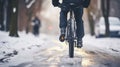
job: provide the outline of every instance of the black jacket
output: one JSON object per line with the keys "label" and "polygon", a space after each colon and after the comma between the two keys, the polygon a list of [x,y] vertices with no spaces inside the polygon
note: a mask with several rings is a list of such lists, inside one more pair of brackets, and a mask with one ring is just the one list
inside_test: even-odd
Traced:
{"label": "black jacket", "polygon": [[[77,3],[82,3],[82,0],[63,0],[62,4],[63,3],[74,3],[79,4]],[[57,6],[59,4],[59,0],[52,0],[52,4],[55,6]]]}
{"label": "black jacket", "polygon": [[[63,2],[61,2],[67,4],[67,3],[74,3],[78,5],[83,5],[83,6],[85,5],[86,6],[86,5],[89,5],[90,2],[90,0],[63,0]],[[52,0],[52,3],[54,6],[58,6],[60,3],[59,3],[59,0]],[[83,4],[85,4],[83,5]]]}

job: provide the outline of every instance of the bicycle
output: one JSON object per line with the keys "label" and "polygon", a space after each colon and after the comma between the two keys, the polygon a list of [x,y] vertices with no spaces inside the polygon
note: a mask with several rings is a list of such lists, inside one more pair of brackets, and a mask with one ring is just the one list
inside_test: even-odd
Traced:
{"label": "bicycle", "polygon": [[[70,9],[69,13],[70,11],[69,15],[70,15],[68,20],[67,23],[66,32],[65,39],[67,43],[68,41],[69,47],[69,57],[72,58],[74,57],[74,45],[76,48],[77,42],[76,29],[76,24],[73,11],[72,10],[72,6],[74,6],[74,3],[70,3],[69,5],[71,6]],[[66,6],[59,5],[60,9],[62,7],[64,7]],[[75,7],[78,8],[80,7]]]}

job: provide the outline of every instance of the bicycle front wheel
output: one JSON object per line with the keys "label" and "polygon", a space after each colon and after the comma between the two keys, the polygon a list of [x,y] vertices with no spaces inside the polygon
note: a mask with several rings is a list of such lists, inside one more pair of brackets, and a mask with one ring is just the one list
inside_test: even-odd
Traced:
{"label": "bicycle front wheel", "polygon": [[74,57],[74,43],[73,39],[70,39],[69,42],[69,57],[72,58]]}

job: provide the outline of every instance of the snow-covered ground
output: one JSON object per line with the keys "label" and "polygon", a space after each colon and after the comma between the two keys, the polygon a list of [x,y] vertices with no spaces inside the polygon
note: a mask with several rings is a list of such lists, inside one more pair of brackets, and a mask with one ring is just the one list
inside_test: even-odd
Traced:
{"label": "snow-covered ground", "polygon": [[[1,32],[0,30],[0,67],[10,67],[18,65],[22,63],[26,63],[27,64],[26,62],[30,62],[29,63],[33,62],[34,58],[33,60],[34,56],[35,58],[34,54],[40,51],[45,51],[44,49],[50,48],[51,47],[55,47],[56,45],[63,46],[58,40],[58,37],[56,36],[49,36],[45,34],[41,34],[40,36],[36,37],[32,34],[31,33],[27,35],[23,32],[19,32],[20,37],[19,38],[13,37],[9,37],[8,34],[10,33],[6,32]],[[86,35],[83,40],[84,41],[84,45],[83,49],[94,51],[99,51],[110,54],[116,56],[120,56],[120,39],[118,38],[97,38],[96,40],[96,38],[89,35]],[[63,50],[61,48],[55,48],[53,49],[58,49],[61,50],[59,49]],[[39,58],[42,60],[45,58]],[[58,44],[55,43],[57,42]],[[29,67],[31,66],[26,66]],[[45,54],[44,52],[43,54]],[[50,54],[49,52],[48,54]]]}
{"label": "snow-covered ground", "polygon": [[7,36],[10,34],[7,32],[1,32],[0,30],[0,67],[5,67],[17,65],[21,63],[28,62],[32,61],[33,59],[33,54],[37,51],[45,49],[49,47],[55,46],[54,45],[54,43],[52,43],[52,39],[53,41],[52,37],[42,34],[41,35],[37,37],[32,34],[31,33],[27,35],[23,32],[19,32],[20,37],[16,38],[17,37],[11,37]]}
{"label": "snow-covered ground", "polygon": [[[84,42],[84,47],[88,48],[86,49],[95,50],[99,50],[104,51],[108,53],[113,55],[120,56],[120,38],[112,38],[108,37],[104,38],[95,38],[94,36],[86,35],[83,40]],[[91,45],[93,47],[94,45],[94,48],[91,48]],[[89,47],[90,47],[90,48],[89,49]],[[96,48],[95,49],[95,47],[96,47]]]}

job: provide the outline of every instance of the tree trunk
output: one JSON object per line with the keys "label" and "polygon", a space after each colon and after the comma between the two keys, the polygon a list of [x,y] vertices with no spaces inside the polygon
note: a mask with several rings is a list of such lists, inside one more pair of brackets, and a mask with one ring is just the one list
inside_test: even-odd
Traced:
{"label": "tree trunk", "polygon": [[3,7],[4,3],[3,5],[3,0],[0,0],[0,30],[2,30],[3,32],[4,29],[3,18],[4,20],[3,15],[4,15],[3,12]]}
{"label": "tree trunk", "polygon": [[7,14],[6,27],[6,31],[9,31],[10,29],[10,20],[11,14],[10,10],[11,8],[10,7],[11,3],[10,5],[9,0],[7,0],[7,4],[8,2],[7,7]]}
{"label": "tree trunk", "polygon": [[94,23],[93,16],[89,13],[91,12],[89,8],[88,10],[88,15],[89,19],[88,17],[90,28],[90,33],[93,37],[94,33],[95,35],[94,30]]}
{"label": "tree trunk", "polygon": [[10,31],[9,36],[18,37],[19,37],[17,30],[18,31],[17,25],[18,27],[17,23],[18,19],[17,21],[18,17],[18,0],[9,0],[10,6],[10,10],[9,10],[11,15],[9,16],[11,16],[10,19]]}
{"label": "tree trunk", "polygon": [[109,24],[109,16],[110,4],[110,0],[101,0],[101,4],[103,16],[105,20],[105,28],[106,28],[105,32],[105,36],[107,36],[108,37],[110,33]]}

